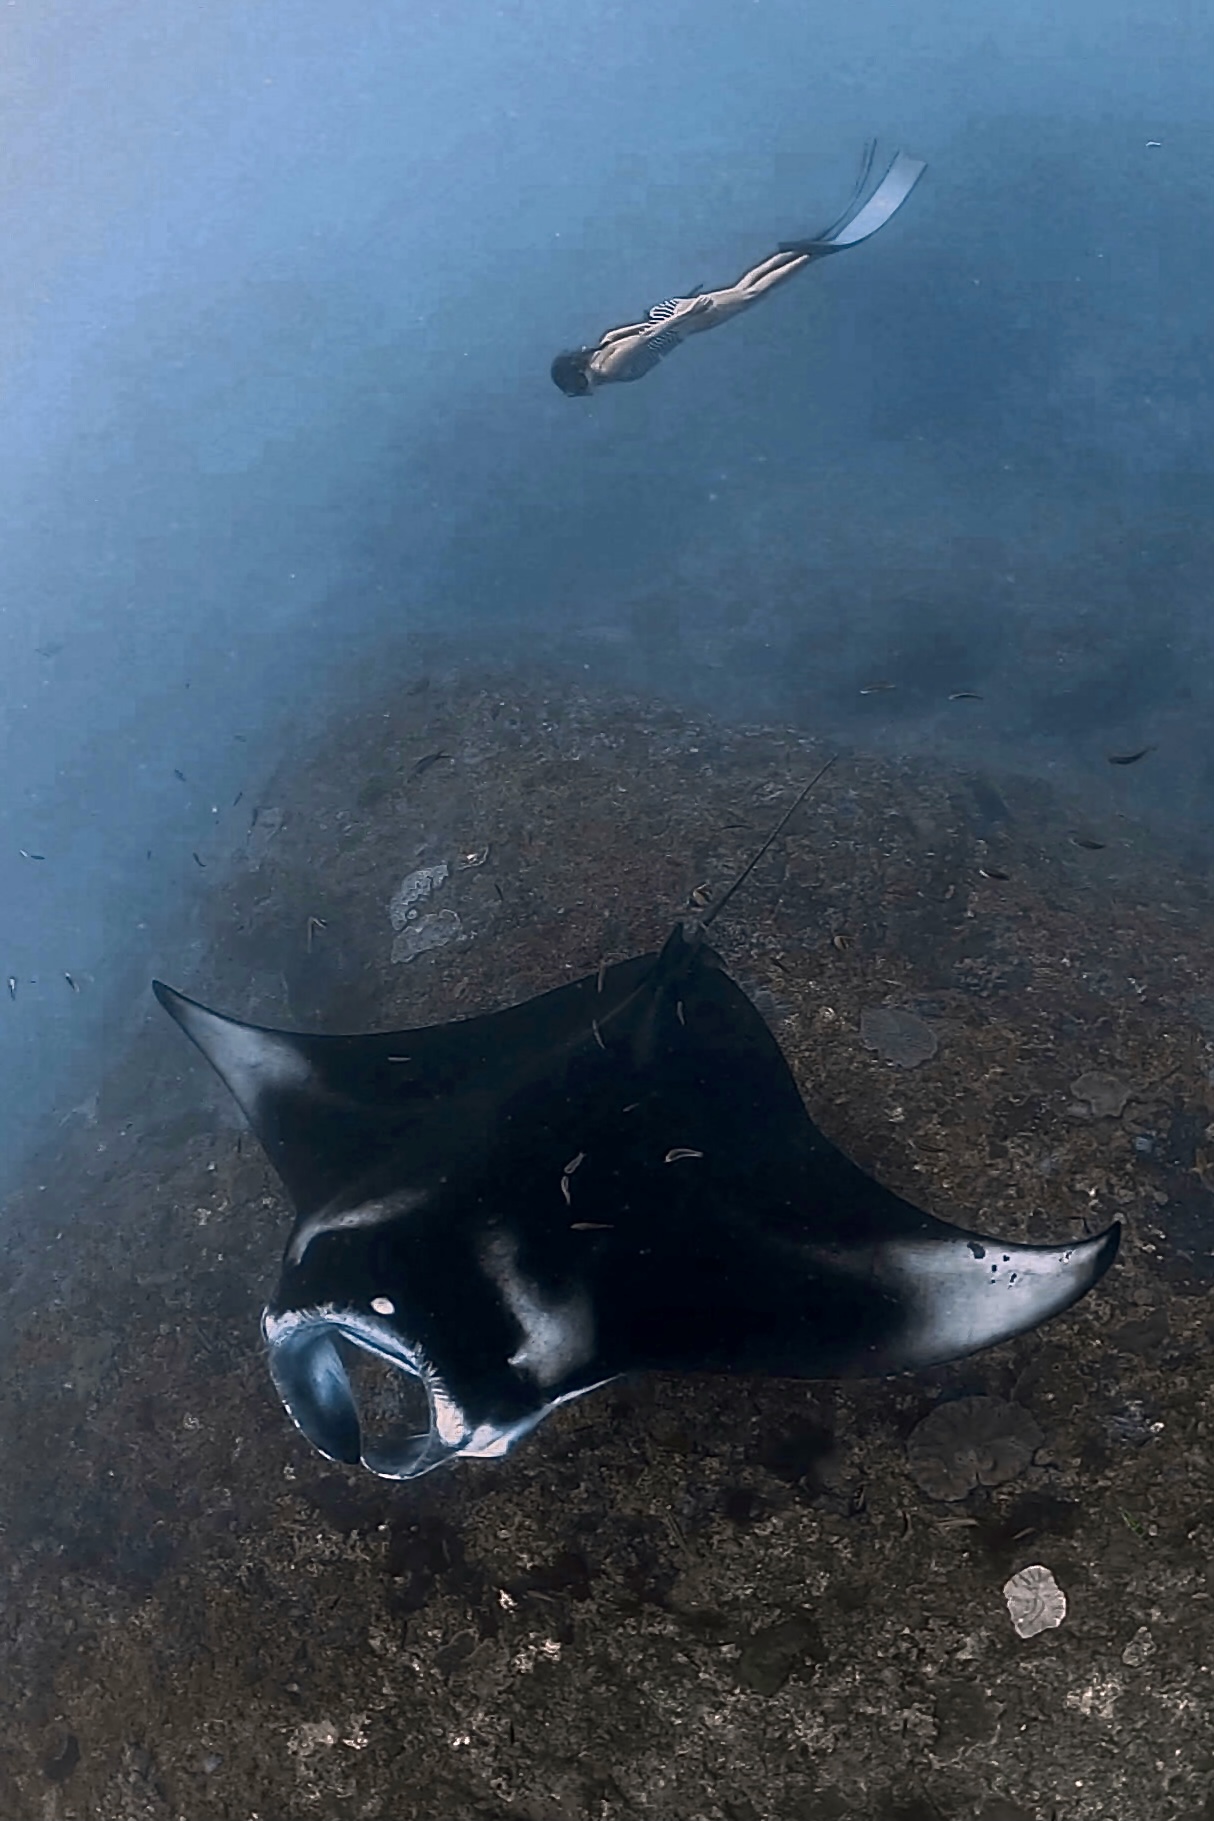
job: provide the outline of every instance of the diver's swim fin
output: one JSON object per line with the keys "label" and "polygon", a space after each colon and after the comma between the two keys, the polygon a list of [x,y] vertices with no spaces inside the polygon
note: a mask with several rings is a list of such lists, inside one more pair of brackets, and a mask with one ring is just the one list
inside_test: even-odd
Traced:
{"label": "diver's swim fin", "polygon": [[831,224],[814,237],[816,242],[829,241],[852,217],[860,206],[864,193],[868,186],[877,150],[877,139],[871,138],[865,142],[859,170],[852,194],[844,208]]}
{"label": "diver's swim fin", "polygon": [[926,163],[899,151],[868,201],[857,207],[872,161],[872,150],[866,150],[866,161],[862,168],[861,179],[848,210],[824,232],[815,237],[779,243],[779,251],[813,254],[821,256],[853,246],[868,238],[884,225],[908,197],[926,167]]}

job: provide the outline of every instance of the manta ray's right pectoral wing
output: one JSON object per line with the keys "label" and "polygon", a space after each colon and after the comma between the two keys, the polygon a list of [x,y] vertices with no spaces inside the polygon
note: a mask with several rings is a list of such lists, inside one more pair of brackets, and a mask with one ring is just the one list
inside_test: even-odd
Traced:
{"label": "manta ray's right pectoral wing", "polygon": [[934,1222],[922,1236],[898,1235],[871,1248],[870,1265],[873,1282],[900,1307],[900,1327],[875,1350],[866,1371],[879,1373],[921,1368],[961,1358],[1031,1330],[1074,1304],[1105,1274],[1117,1254],[1121,1231],[1118,1223],[1082,1242],[1055,1247],[1011,1244],[980,1236]]}

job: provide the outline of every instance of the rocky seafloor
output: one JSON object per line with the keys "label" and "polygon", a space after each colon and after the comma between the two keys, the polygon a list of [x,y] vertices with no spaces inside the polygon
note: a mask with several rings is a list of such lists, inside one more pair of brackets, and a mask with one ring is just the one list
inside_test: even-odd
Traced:
{"label": "rocky seafloor", "polygon": [[[862,1166],[946,1219],[1011,1238],[1060,1241],[1123,1220],[1119,1262],[1091,1297],[1047,1327],[971,1360],[909,1377],[844,1385],[698,1376],[620,1382],[558,1412],[503,1462],[467,1463],[403,1486],[324,1462],[289,1425],[266,1374],[258,1325],[289,1223],[282,1191],[219,1085],[164,1018],[151,1019],[5,1212],[0,1308],[0,1560],[0,1821],[769,1821],[1210,1821],[1214,1814],[1214,1478],[1210,1359],[1214,1224],[1214,996],[1209,882],[1128,817],[1096,828],[1045,784],[844,752],[713,930],[714,945],[776,1031],[814,1117]],[[826,752],[778,728],[737,728],[503,673],[389,695],[284,767],[199,878],[181,989],[248,1020],[331,1031],[402,1027],[488,1010],[658,945],[674,919],[736,872]],[[1003,1586],[1038,1565],[1066,1597],[1062,1624],[1017,1636]],[[431,866],[430,896],[391,908],[405,878]],[[433,941],[399,942],[425,916]]]}

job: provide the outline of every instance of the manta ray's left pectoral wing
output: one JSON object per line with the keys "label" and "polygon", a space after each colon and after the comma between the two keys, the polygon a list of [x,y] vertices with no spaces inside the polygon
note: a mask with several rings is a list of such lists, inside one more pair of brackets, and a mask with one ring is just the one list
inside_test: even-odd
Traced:
{"label": "manta ray's left pectoral wing", "polygon": [[593,1032],[633,997],[652,969],[653,957],[639,957],[496,1012],[424,1027],[357,1035],[310,1034],[271,1029],[220,1014],[158,981],[152,983],[157,1000],[206,1058],[235,1097],[301,1215],[352,1189],[383,1160],[396,1160],[405,1181],[445,1170],[483,1142],[483,1132],[520,1089],[549,1075],[558,1080],[571,1050],[593,1044]]}

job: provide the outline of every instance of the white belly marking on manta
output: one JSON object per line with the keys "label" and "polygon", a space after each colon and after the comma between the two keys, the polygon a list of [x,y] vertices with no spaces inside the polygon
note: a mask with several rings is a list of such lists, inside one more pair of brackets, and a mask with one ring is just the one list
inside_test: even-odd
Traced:
{"label": "white belly marking on manta", "polygon": [[517,1242],[504,1235],[493,1235],[482,1252],[482,1267],[500,1291],[504,1302],[522,1331],[522,1341],[507,1362],[546,1390],[592,1357],[594,1348],[594,1319],[588,1297],[580,1290],[560,1300],[545,1301],[538,1285],[524,1276],[517,1266]]}
{"label": "white belly marking on manta", "polygon": [[286,1262],[291,1265],[299,1265],[313,1240],[324,1233],[362,1229],[382,1225],[416,1211],[429,1200],[428,1190],[406,1189],[396,1195],[351,1206],[332,1203],[301,1220],[287,1250]]}

